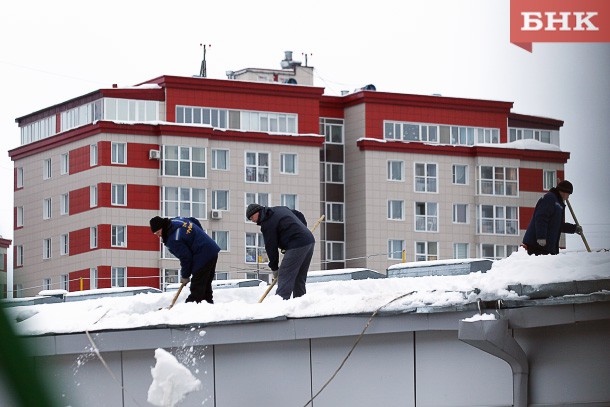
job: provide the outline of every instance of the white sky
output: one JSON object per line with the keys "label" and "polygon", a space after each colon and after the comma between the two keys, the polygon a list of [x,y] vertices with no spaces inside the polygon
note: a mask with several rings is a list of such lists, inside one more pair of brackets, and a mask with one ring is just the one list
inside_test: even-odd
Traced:
{"label": "white sky", "polygon": [[[243,0],[207,2],[188,0],[173,4],[158,0],[138,1],[109,0],[95,10],[75,0],[44,1],[36,0],[4,6],[0,28],[0,74],[4,80],[0,102],[0,190],[6,193],[1,202],[0,236],[13,239],[13,165],[6,151],[19,146],[19,133],[15,118],[113,84],[130,86],[161,75],[198,75],[203,52],[200,43],[212,44],[207,53],[207,73],[210,78],[226,79],[225,71],[249,67],[278,68],[285,50],[292,50],[294,59],[304,62],[304,54],[308,54],[308,65],[315,67],[315,86],[326,87],[326,94],[339,95],[341,90],[352,90],[373,83],[379,91],[488,99],[514,102],[513,112],[562,119],[561,148],[572,153],[566,168],[566,178],[575,184],[575,192],[570,200],[591,248],[610,248],[610,192],[606,178],[610,170],[610,144],[605,140],[610,124],[610,44],[534,44],[532,54],[509,43],[509,0],[424,0],[400,2],[381,0],[371,4],[340,0],[322,3],[315,0],[298,8],[284,1],[273,0],[255,3]],[[585,247],[578,236],[568,236],[568,249],[581,249]]]}

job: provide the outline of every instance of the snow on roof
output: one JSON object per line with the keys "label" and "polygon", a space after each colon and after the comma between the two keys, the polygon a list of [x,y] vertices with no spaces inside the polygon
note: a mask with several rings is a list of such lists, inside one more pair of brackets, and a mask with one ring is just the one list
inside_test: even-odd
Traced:
{"label": "snow on roof", "polygon": [[507,300],[525,298],[508,289],[508,285],[521,284],[536,285],[587,280],[610,279],[610,252],[564,252],[554,256],[529,256],[522,248],[507,258],[496,261],[487,273],[479,272],[454,276],[433,276],[336,281],[308,285],[306,296],[285,301],[271,292],[262,303],[258,303],[265,290],[265,286],[233,288],[214,291],[214,304],[183,303],[189,291],[184,289],[172,310],[167,309],[175,293],[151,293],[125,297],[108,297],[86,301],[20,306],[5,309],[8,315],[15,323],[17,332],[22,335],[38,335],[106,330],[115,330],[162,326],[206,325],[227,322],[267,320],[278,318],[302,318],[337,315],[368,314],[404,295],[383,309],[389,312],[415,312],[436,307],[456,306],[476,302],[478,298],[484,301]]}

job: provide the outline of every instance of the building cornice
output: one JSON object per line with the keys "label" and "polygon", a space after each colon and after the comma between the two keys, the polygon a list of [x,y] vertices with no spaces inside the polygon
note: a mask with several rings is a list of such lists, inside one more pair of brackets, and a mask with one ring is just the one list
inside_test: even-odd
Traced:
{"label": "building cornice", "polygon": [[417,142],[385,141],[381,141],[369,139],[361,139],[357,141],[357,145],[361,151],[372,151],[399,152],[415,154],[428,154],[452,156],[475,157],[483,157],[513,159],[529,161],[551,162],[566,163],[570,156],[569,152],[541,150],[535,150],[508,148],[501,147],[471,146],[436,145]]}
{"label": "building cornice", "polygon": [[209,127],[184,125],[163,122],[154,124],[144,123],[125,123],[105,121],[99,121],[78,128],[13,149],[8,152],[10,158],[14,161],[55,148],[100,134],[107,133],[129,135],[154,136],[172,136],[204,138],[215,140],[242,142],[248,142],[321,147],[325,140],[324,136],[313,134],[300,134],[296,135],[284,134],[272,134],[261,132],[250,132],[220,129]]}

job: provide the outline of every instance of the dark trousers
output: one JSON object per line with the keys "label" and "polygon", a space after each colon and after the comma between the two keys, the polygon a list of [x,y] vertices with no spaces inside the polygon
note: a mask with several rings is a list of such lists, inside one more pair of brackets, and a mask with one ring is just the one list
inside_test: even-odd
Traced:
{"label": "dark trousers", "polygon": [[213,305],[213,297],[212,282],[214,278],[216,265],[218,257],[216,256],[197,271],[195,271],[191,277],[190,288],[190,293],[185,302],[194,302],[199,303],[204,300]]}
{"label": "dark trousers", "polygon": [[535,243],[533,244],[524,245],[527,251],[528,255],[534,255],[538,256],[539,255],[547,255],[551,254],[544,247],[539,245]]}
{"label": "dark trousers", "polygon": [[315,243],[298,248],[286,250],[278,271],[278,287],[275,293],[286,300],[290,298],[291,294],[296,298],[302,296],[306,293],[306,283],[307,275],[311,260],[313,255]]}

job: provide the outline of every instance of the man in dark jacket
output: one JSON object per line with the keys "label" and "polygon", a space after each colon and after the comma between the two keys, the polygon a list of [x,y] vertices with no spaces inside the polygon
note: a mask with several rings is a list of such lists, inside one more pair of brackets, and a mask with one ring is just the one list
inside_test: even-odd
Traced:
{"label": "man in dark jacket", "polygon": [[[300,212],[292,210],[286,206],[266,207],[256,204],[251,204],[247,207],[246,214],[247,219],[259,225],[264,239],[266,252],[269,259],[269,267],[273,272],[274,278],[278,278],[278,287],[275,293],[287,301],[292,294],[294,298],[300,297],[306,293],[306,280],[309,267],[314,250],[315,239],[312,233],[306,226],[305,218]],[[285,250],[283,260],[279,266],[279,250]]]}
{"label": "man in dark jacket", "polygon": [[156,235],[162,238],[163,243],[173,255],[179,259],[181,267],[181,283],[186,284],[191,279],[190,293],[185,302],[196,302],[205,301],[213,305],[212,279],[214,279],[216,265],[220,248],[215,241],[204,232],[197,218],[186,218],[180,217],[169,219],[156,216],[150,220],[151,231]]}
{"label": "man in dark jacket", "polygon": [[529,255],[539,255],[550,254],[555,255],[559,253],[559,241],[562,233],[582,233],[582,229],[580,226],[565,222],[565,202],[573,192],[573,185],[568,181],[564,180],[539,199],[523,239],[523,243],[527,249]]}

